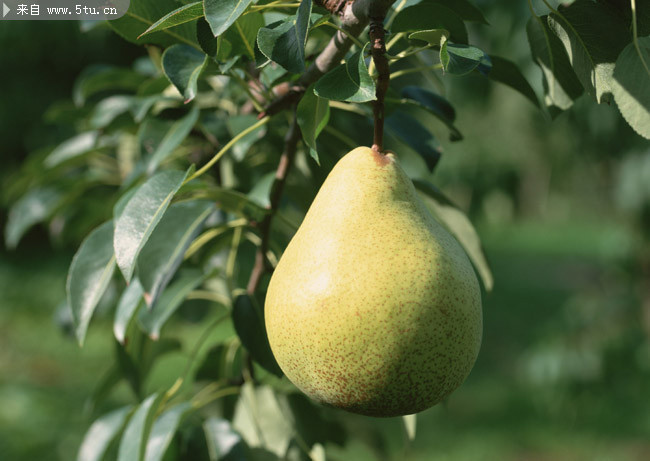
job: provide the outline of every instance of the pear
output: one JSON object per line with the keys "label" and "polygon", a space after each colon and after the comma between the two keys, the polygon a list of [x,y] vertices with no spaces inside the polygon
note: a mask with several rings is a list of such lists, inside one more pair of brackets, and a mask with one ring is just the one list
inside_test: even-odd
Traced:
{"label": "pear", "polygon": [[385,155],[360,146],[344,156],[335,166],[320,189],[301,225],[282,256],[270,280],[265,303],[265,321],[271,349],[284,373],[299,389],[316,401],[360,414],[385,417],[417,413],[439,402],[461,385],[468,375],[478,355],[482,334],[482,313],[480,288],[471,264],[460,245],[432,216],[418,196],[413,185],[392,153]]}

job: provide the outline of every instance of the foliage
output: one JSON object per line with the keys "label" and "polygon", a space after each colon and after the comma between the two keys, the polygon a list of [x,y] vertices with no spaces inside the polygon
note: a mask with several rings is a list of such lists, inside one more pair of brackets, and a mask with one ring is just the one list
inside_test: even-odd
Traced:
{"label": "foliage", "polygon": [[[115,352],[108,379],[100,383],[93,407],[121,381],[129,384],[136,403],[97,417],[79,451],[79,460],[99,459],[112,449],[120,459],[161,459],[172,444],[178,458],[324,459],[324,445],[343,443],[319,408],[297,396],[281,375],[268,346],[263,327],[264,283],[245,292],[259,251],[271,266],[276,263],[332,164],[349,148],[370,143],[372,115],[366,102],[374,100],[376,71],[368,59],[366,35],[359,36],[345,60],[305,88],[295,116],[305,144],[298,151],[282,200],[271,202],[278,185],[275,171],[285,148],[286,120],[282,112],[256,120],[290,84],[296,84],[336,32],[338,19],[310,0],[293,3],[241,0],[188,2],[133,0],[126,16],[107,25],[133,43],[150,44],[147,57],[136,60],[131,68],[93,66],[81,74],[74,85],[72,122],[79,132],[44,152],[38,152],[9,190],[15,201],[5,233],[7,247],[15,247],[29,227],[46,221],[55,235],[80,227],[88,234],[73,260],[68,277],[68,305],[77,338],[82,344],[91,318],[108,291],[122,290],[115,304]],[[468,1],[423,0],[418,2],[398,2],[388,15],[388,54],[395,69],[387,104],[388,148],[395,148],[409,171],[425,171],[417,185],[435,215],[459,238],[489,290],[493,281],[476,233],[468,219],[429,182],[440,158],[440,139],[462,140],[454,108],[437,87],[400,85],[401,75],[425,74],[440,86],[451,75],[478,75],[508,85],[539,106],[536,94],[515,64],[471,45],[468,23],[487,24],[487,18]],[[532,57],[542,70],[544,83],[543,107],[552,117],[569,108],[584,91],[598,103],[615,101],[626,121],[641,135],[650,139],[648,44],[650,13],[647,3],[639,2],[636,9],[620,2],[579,0],[540,16],[533,12],[527,28]],[[145,383],[158,356],[180,347],[188,351],[188,362],[166,389],[149,390]],[[169,320],[191,302],[201,302],[205,333],[192,344],[175,343]],[[233,334],[210,343],[210,331],[226,323]],[[197,428],[204,434],[207,449],[198,449],[192,438]],[[404,420],[409,434],[415,434],[414,419]]]}

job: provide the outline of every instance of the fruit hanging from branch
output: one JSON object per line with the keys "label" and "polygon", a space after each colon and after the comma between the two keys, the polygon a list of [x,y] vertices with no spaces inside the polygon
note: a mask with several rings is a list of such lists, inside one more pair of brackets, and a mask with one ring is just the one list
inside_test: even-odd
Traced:
{"label": "fruit hanging from branch", "polygon": [[375,416],[396,416],[419,412],[439,402],[463,383],[477,358],[482,336],[481,293],[475,273],[461,246],[432,216],[419,198],[412,183],[393,154],[383,154],[361,146],[344,156],[330,173],[272,275],[265,302],[266,325],[271,348],[284,373],[298,388],[317,401],[357,413]]}

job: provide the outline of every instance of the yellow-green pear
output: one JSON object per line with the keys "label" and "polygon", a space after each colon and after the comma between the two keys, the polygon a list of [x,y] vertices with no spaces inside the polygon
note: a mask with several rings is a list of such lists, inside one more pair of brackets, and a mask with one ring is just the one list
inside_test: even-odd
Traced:
{"label": "yellow-green pear", "polygon": [[320,189],[303,222],[282,256],[271,278],[265,302],[265,322],[272,351],[285,374],[304,393],[319,402],[357,413],[374,416],[394,416],[416,413],[436,404],[461,385],[468,375],[478,355],[482,334],[482,316],[480,288],[471,264],[460,245],[433,217],[419,198],[412,183],[392,154],[380,154],[367,147],[359,147],[346,155],[335,166]]}

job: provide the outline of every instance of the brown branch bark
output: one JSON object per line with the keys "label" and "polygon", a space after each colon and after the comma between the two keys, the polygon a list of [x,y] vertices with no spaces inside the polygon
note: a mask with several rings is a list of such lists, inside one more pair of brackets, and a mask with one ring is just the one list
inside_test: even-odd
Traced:
{"label": "brown branch bark", "polygon": [[370,20],[370,29],[369,33],[371,42],[371,53],[378,75],[376,86],[376,100],[373,105],[374,125],[374,132],[372,149],[380,153],[384,152],[383,151],[385,108],[384,100],[389,87],[390,77],[390,73],[388,60],[386,56],[385,37],[385,31],[383,25],[385,17],[372,17]]}
{"label": "brown branch bark", "polygon": [[276,171],[275,178],[271,188],[270,195],[269,213],[265,217],[258,225],[258,229],[261,235],[261,243],[257,250],[255,262],[247,287],[247,293],[252,295],[256,292],[262,277],[270,268],[266,255],[269,249],[271,227],[274,216],[278,209],[286,181],[288,173],[293,163],[300,137],[300,131],[297,122],[297,118],[294,113],[293,120],[285,137],[285,146]]}

